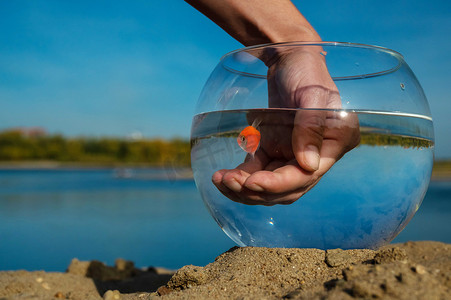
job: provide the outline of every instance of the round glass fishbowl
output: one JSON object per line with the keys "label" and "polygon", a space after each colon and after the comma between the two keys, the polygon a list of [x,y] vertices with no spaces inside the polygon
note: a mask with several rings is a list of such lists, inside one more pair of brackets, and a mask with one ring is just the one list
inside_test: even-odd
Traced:
{"label": "round glass fishbowl", "polygon": [[249,47],[230,52],[222,57],[206,83],[198,101],[191,131],[191,159],[195,182],[209,212],[225,233],[240,246],[293,247],[328,249],[376,248],[390,242],[407,224],[419,208],[428,187],[433,163],[434,134],[432,120],[426,97],[413,72],[399,53],[385,48],[360,44],[329,42],[314,43],[290,42]]}

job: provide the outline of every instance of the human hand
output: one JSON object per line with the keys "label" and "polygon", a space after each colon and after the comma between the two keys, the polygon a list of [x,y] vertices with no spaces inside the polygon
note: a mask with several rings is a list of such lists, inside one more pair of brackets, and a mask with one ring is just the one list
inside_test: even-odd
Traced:
{"label": "human hand", "polygon": [[314,186],[327,171],[346,153],[358,145],[360,138],[357,116],[353,113],[334,110],[341,109],[341,102],[338,90],[328,72],[321,47],[314,47],[314,49],[289,49],[268,60],[268,91],[270,108],[293,109],[289,112],[281,110],[263,115],[248,114],[249,121],[258,120],[261,137],[260,145],[255,155],[248,155],[244,163],[231,170],[224,169],[213,173],[212,181],[223,194],[235,201],[252,205],[259,204],[263,205],[290,204],[297,200]]}

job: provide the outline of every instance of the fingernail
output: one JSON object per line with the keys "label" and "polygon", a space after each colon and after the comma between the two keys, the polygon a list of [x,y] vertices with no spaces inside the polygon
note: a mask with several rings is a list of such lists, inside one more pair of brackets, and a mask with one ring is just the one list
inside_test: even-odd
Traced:
{"label": "fingernail", "polygon": [[304,150],[304,158],[306,163],[311,169],[312,170],[318,170],[320,161],[319,151],[317,147],[313,145],[308,145],[306,148],[305,152]]}
{"label": "fingernail", "polygon": [[226,187],[235,192],[239,192],[243,189],[242,188],[241,184],[234,179],[232,179],[223,182]]}
{"label": "fingernail", "polygon": [[251,183],[253,184],[246,184],[246,188],[248,188],[250,190],[258,192],[264,192],[265,190],[259,185],[255,183]]}
{"label": "fingernail", "polygon": [[220,184],[222,180],[222,174],[218,173],[220,172],[216,172],[212,175],[212,179],[211,179],[212,181],[215,185]]}

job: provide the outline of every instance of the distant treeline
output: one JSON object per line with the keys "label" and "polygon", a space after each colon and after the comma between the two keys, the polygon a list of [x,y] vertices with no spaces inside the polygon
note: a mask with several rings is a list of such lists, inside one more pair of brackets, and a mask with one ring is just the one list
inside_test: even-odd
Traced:
{"label": "distant treeline", "polygon": [[[176,166],[190,166],[190,144],[188,140],[176,139],[169,140],[157,139],[141,139],[135,140],[115,138],[71,138],[60,135],[49,135],[39,130],[10,130],[0,132],[0,162],[48,160],[62,162],[67,162],[101,164],[113,164],[117,163],[132,164],[145,164],[155,166],[166,166],[170,164]],[[401,136],[391,136],[382,134],[362,132],[360,144],[374,146],[389,145],[409,148],[430,147],[434,145],[431,141]]]}
{"label": "distant treeline", "polygon": [[0,132],[0,161],[48,160],[63,162],[74,162],[99,164],[130,163],[143,163],[155,166],[164,166],[170,164],[176,166],[190,166],[190,144],[188,140],[176,139],[169,140],[155,139],[149,140],[145,139],[133,140],[114,138],[69,138],[58,135],[46,135],[28,136],[17,130]]}
{"label": "distant treeline", "polygon": [[427,148],[433,146],[433,142],[429,140],[410,137],[402,136],[397,136],[375,133],[367,133],[363,132],[361,135],[360,145],[361,144],[373,146],[401,146],[407,148],[420,148],[422,147]]}

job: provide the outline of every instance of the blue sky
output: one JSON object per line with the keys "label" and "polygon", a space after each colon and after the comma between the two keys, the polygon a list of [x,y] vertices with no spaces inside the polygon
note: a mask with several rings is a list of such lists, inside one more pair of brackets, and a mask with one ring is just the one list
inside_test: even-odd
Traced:
{"label": "blue sky", "polygon": [[[16,1],[0,0],[0,129],[21,126],[42,126],[50,132],[69,135],[110,136],[125,136],[137,131],[148,137],[188,137],[195,104],[204,83],[222,55],[241,46],[212,22],[182,1]],[[451,84],[451,2],[434,0],[410,1],[346,1],[330,0],[326,1],[293,1],[325,40],[353,42],[384,46],[401,52],[421,83],[428,98],[434,120],[436,136],[436,157],[451,157],[450,121],[451,107],[448,90]]]}

